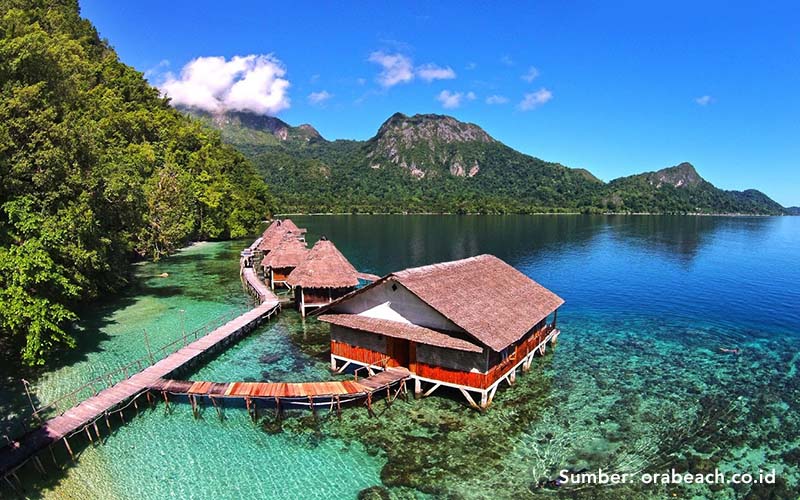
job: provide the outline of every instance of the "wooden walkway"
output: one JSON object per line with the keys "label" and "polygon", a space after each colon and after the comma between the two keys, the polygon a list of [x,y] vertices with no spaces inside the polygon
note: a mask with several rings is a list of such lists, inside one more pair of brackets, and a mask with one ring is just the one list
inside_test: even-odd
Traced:
{"label": "wooden walkway", "polygon": [[251,292],[258,298],[259,302],[263,303],[272,301],[279,302],[278,298],[265,283],[260,280],[254,268],[250,267],[243,267],[241,272],[246,284]]}
{"label": "wooden walkway", "polygon": [[104,419],[108,422],[108,414],[116,411],[148,390],[154,384],[216,348],[247,334],[280,310],[280,304],[277,297],[256,278],[255,274],[244,273],[248,284],[258,297],[260,305],[239,316],[206,335],[180,349],[145,369],[81,402],[58,416],[46,421],[38,428],[26,434],[18,440],[0,449],[0,477],[11,473],[40,451],[63,439],[68,450],[72,454],[67,438],[84,430],[91,440],[90,425],[98,435],[97,422]]}
{"label": "wooden walkway", "polygon": [[[92,430],[99,440],[98,422],[104,421],[110,430],[109,416],[122,411],[131,404],[136,405],[136,399],[146,393],[149,401],[151,391],[161,392],[168,403],[167,394],[187,395],[197,416],[197,397],[206,397],[215,402],[216,398],[235,398],[244,399],[250,412],[251,402],[257,416],[255,401],[270,399],[280,406],[282,400],[291,405],[303,405],[313,409],[318,405],[335,405],[338,411],[341,403],[364,399],[369,410],[373,415],[371,403],[373,395],[385,390],[390,402],[392,386],[399,385],[394,397],[405,390],[405,381],[411,374],[403,368],[388,368],[362,380],[300,383],[266,383],[244,382],[220,383],[173,380],[169,378],[179,370],[208,353],[248,333],[281,310],[280,300],[258,277],[255,269],[246,265],[248,256],[242,255],[239,268],[246,288],[257,298],[257,306],[137,373],[99,392],[39,426],[13,442],[0,449],[0,476],[15,489],[8,476],[18,479],[15,471],[32,459],[40,470],[44,470],[37,453],[63,440],[69,455],[74,455],[69,443],[70,436],[84,432],[90,441],[94,440]],[[360,278],[373,281],[379,277],[363,273]],[[259,242],[259,238],[246,250],[251,254]]]}
{"label": "wooden walkway", "polygon": [[389,368],[370,377],[355,381],[336,381],[295,383],[277,382],[238,382],[220,383],[201,381],[187,381],[164,379],[159,379],[150,384],[150,389],[176,395],[205,396],[216,398],[285,399],[315,400],[324,399],[328,403],[332,397],[341,396],[366,397],[367,394],[384,390],[408,378],[411,372],[403,368]]}

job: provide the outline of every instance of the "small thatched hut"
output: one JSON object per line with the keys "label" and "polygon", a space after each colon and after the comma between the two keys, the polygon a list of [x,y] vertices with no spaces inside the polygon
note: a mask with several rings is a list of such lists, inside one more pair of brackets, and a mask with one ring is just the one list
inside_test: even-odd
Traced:
{"label": "small thatched hut", "polygon": [[[317,312],[320,320],[331,324],[331,366],[338,371],[351,364],[374,367],[399,366],[407,368],[415,382],[415,391],[421,394],[423,382],[430,385],[426,395],[442,385],[459,389],[472,405],[485,407],[490,404],[498,386],[504,380],[514,383],[517,367],[528,370],[535,352],[544,353],[546,344],[558,337],[557,310],[565,301],[498,258],[490,255],[408,269],[393,273],[332,303]],[[469,393],[476,393],[481,397],[478,404]]]}
{"label": "small thatched hut", "polygon": [[293,232],[287,232],[278,246],[263,258],[261,265],[267,278],[270,287],[274,289],[277,285],[288,286],[286,280],[288,276],[300,263],[304,261],[309,251],[304,241],[300,241]]}
{"label": "small thatched hut", "polygon": [[287,277],[286,283],[295,289],[295,299],[301,313],[304,317],[307,310],[325,305],[354,290],[358,286],[360,274],[332,243],[323,236],[308,252],[305,258]]}
{"label": "small thatched hut", "polygon": [[306,241],[305,238],[306,229],[300,228],[290,219],[279,219],[272,222],[263,233],[260,242],[256,248],[255,262],[259,262],[271,251],[275,249],[283,241],[284,237],[287,233],[293,234],[295,238],[302,242]]}

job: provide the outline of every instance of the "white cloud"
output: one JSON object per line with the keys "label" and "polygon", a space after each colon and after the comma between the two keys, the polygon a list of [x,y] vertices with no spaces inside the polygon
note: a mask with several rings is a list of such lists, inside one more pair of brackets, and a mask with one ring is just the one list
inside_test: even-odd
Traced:
{"label": "white cloud", "polygon": [[157,65],[146,70],[145,70],[143,74],[146,79],[150,79],[152,77],[157,77],[162,74],[162,71],[170,66],[170,61],[166,59],[160,61]]}
{"label": "white cloud", "polygon": [[333,97],[334,95],[325,90],[318,92],[313,92],[309,94],[307,98],[309,103],[313,105],[318,105],[322,104],[326,101]]}
{"label": "white cloud", "polygon": [[542,88],[534,92],[524,94],[523,100],[519,104],[519,108],[524,111],[532,110],[546,103],[552,99],[553,95],[551,91],[545,88]]}
{"label": "white cloud", "polygon": [[508,66],[512,66],[516,63],[515,62],[510,56],[506,55],[505,55],[501,57],[500,62],[505,65]]}
{"label": "white cloud", "polygon": [[427,82],[430,82],[434,80],[439,80],[452,79],[456,77],[455,71],[449,67],[440,67],[434,64],[428,64],[420,66],[415,70],[418,77]]}
{"label": "white cloud", "polygon": [[288,96],[289,81],[285,79],[286,69],[280,61],[271,55],[250,55],[246,56],[235,56],[228,61],[223,57],[199,57],[186,64],[181,71],[179,79],[168,73],[166,79],[160,86],[162,93],[171,98],[172,104],[193,107],[215,113],[229,110],[248,111],[260,114],[275,114],[289,107],[291,102]]}
{"label": "white cloud", "polygon": [[538,69],[532,66],[531,66],[527,72],[523,75],[520,77],[524,80],[530,83],[534,81],[539,75],[540,74]]}
{"label": "white cloud", "polygon": [[703,95],[703,96],[696,98],[695,101],[698,105],[702,106],[706,106],[713,103],[715,100],[712,96],[708,95]]}
{"label": "white cloud", "polygon": [[466,69],[469,70],[473,70],[477,68],[477,63],[473,62],[470,62],[466,65]]}
{"label": "white cloud", "polygon": [[448,90],[443,90],[435,97],[442,105],[445,109],[452,109],[460,107],[464,99],[473,100],[477,97],[472,91],[465,94],[461,92],[452,92]]}
{"label": "white cloud", "polygon": [[490,105],[505,104],[509,102],[508,98],[504,96],[494,94],[496,95],[491,95],[486,98],[485,102]]}
{"label": "white cloud", "polygon": [[388,54],[381,51],[376,51],[369,55],[369,61],[380,65],[383,69],[378,76],[378,82],[384,87],[391,87],[398,84],[410,82],[414,77],[413,65],[410,58],[398,53],[392,54]]}
{"label": "white cloud", "polygon": [[356,81],[357,84],[361,86],[365,85],[367,80],[364,78],[357,78]]}

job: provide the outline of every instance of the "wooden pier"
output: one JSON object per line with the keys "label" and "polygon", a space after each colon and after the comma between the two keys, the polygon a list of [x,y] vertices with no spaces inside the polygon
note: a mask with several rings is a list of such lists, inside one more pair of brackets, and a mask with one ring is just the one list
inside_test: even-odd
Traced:
{"label": "wooden pier", "polygon": [[0,449],[0,475],[6,479],[31,458],[36,458],[37,453],[63,440],[69,455],[74,455],[69,443],[69,436],[84,432],[93,442],[92,431],[99,438],[98,422],[103,421],[110,428],[109,415],[120,411],[150,389],[155,384],[208,353],[249,333],[280,310],[280,303],[277,297],[257,279],[254,273],[243,272],[243,278],[259,300],[259,305],[139,372],[99,392],[57,416],[44,422],[41,426],[29,432],[17,440]]}
{"label": "wooden pier", "polygon": [[[198,397],[208,397],[216,407],[216,401],[222,399],[237,399],[246,401],[248,409],[258,401],[262,401],[276,407],[285,406],[294,406],[307,407],[336,405],[356,400],[371,400],[371,394],[383,395],[384,390],[391,401],[401,392],[405,393],[405,381],[411,374],[407,369],[397,367],[375,372],[371,376],[358,380],[292,383],[280,382],[235,382],[221,383],[202,381],[191,381],[164,379],[158,379],[152,382],[148,389],[163,394],[164,399],[168,400],[167,394],[185,396],[189,397],[194,409]],[[393,386],[398,386],[392,398],[391,390]]]}
{"label": "wooden pier", "polygon": [[[256,298],[256,306],[204,335],[205,327],[158,349],[158,353],[167,352],[177,345],[184,345],[157,362],[151,351],[148,358],[137,360],[115,371],[93,380],[67,396],[75,396],[86,388],[91,388],[95,394],[35,428],[13,442],[0,449],[0,477],[18,493],[22,486],[15,472],[31,460],[43,474],[44,468],[38,454],[48,448],[54,461],[53,446],[62,442],[71,459],[75,456],[69,438],[84,433],[90,442],[101,439],[100,428],[103,424],[111,431],[110,416],[118,413],[124,423],[123,410],[132,405],[138,408],[137,399],[145,395],[149,404],[153,402],[153,393],[159,394],[169,406],[169,395],[186,396],[191,404],[193,412],[198,417],[198,398],[211,400],[222,418],[219,399],[242,399],[254,420],[258,415],[258,406],[273,405],[279,412],[282,407],[303,407],[312,409],[324,406],[339,412],[342,404],[361,400],[373,416],[372,398],[385,395],[388,405],[400,395],[407,396],[406,382],[412,374],[404,368],[372,365],[357,369],[355,380],[299,383],[269,382],[237,382],[225,383],[173,380],[178,371],[208,354],[247,334],[281,310],[281,301],[259,277],[251,261],[260,238],[243,252],[240,261],[240,273],[245,289]],[[52,403],[46,407],[35,410],[34,416],[40,418],[45,409],[54,408],[58,404]],[[370,376],[359,380],[357,372],[365,368]],[[122,375],[126,378],[114,384],[112,377]],[[378,277],[364,274],[358,278],[372,280]],[[109,386],[98,392],[94,384]],[[20,488],[15,487],[12,477]]]}

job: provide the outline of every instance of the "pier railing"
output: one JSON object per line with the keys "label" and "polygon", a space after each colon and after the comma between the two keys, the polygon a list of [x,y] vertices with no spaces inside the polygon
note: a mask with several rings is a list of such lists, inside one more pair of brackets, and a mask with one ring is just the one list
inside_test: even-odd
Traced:
{"label": "pier railing", "polygon": [[[60,414],[82,401],[89,395],[95,395],[105,389],[151,366],[176,351],[239,316],[249,309],[242,307],[237,307],[209,320],[205,323],[191,331],[183,333],[177,338],[153,350],[149,350],[148,354],[104,373],[91,379],[80,386],[33,410],[29,416],[21,416],[19,420],[19,427],[23,428],[23,433],[32,428],[32,424],[40,424],[43,420],[56,414]],[[6,438],[12,438],[15,433],[12,428],[6,428]]]}
{"label": "pier railing", "polygon": [[371,370],[376,367],[383,370],[386,370],[390,358],[387,356],[374,363],[357,368],[353,373],[354,375],[354,379],[357,383],[359,376],[359,372],[362,370],[366,370],[368,374],[367,377],[372,376]]}

